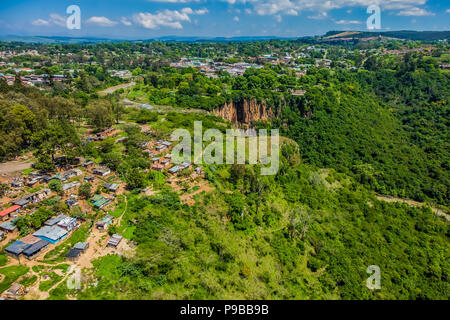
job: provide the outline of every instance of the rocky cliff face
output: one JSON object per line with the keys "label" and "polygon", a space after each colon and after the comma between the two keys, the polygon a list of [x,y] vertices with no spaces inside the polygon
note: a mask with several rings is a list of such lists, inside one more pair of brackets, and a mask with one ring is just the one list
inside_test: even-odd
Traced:
{"label": "rocky cliff face", "polygon": [[258,103],[255,99],[249,100],[245,99],[238,102],[233,102],[227,103],[222,107],[218,109],[213,110],[213,114],[217,116],[221,117],[234,123],[244,125],[250,126],[254,121],[269,120],[273,118],[274,116],[272,109],[265,106],[264,103]]}

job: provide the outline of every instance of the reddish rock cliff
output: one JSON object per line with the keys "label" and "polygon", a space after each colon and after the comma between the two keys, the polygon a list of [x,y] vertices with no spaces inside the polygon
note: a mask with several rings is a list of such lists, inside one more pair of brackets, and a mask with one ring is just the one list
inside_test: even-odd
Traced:
{"label": "reddish rock cliff", "polygon": [[218,109],[213,110],[213,114],[217,116],[221,117],[232,122],[236,124],[240,124],[251,125],[254,121],[267,120],[271,120],[274,116],[272,109],[265,106],[264,103],[258,103],[255,99],[249,100],[244,99],[238,102],[233,102],[227,103],[222,107]]}

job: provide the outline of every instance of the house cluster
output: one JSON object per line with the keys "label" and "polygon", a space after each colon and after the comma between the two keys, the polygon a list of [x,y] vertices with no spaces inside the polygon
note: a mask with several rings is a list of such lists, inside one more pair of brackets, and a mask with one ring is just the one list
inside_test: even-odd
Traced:
{"label": "house cluster", "polygon": [[39,54],[40,53],[36,50],[33,50],[29,49],[31,50],[13,51],[10,50],[6,51],[0,51],[0,58],[11,58],[11,57],[27,55],[34,56],[38,56]]}
{"label": "house cluster", "polygon": [[102,141],[106,140],[109,136],[116,136],[111,134],[114,132],[114,128],[109,128],[101,132],[97,133],[93,136],[91,136],[87,137],[87,140],[90,141]]}
{"label": "house cluster", "polygon": [[[50,76],[46,74],[37,75],[32,74],[20,76],[21,84],[32,86],[37,86],[45,84],[49,84],[51,82],[55,82],[68,80],[68,77],[65,75],[52,75]],[[3,78],[9,85],[13,84],[16,78],[15,74],[0,74],[0,78]],[[21,72],[29,72],[24,68],[20,68]]]}
{"label": "house cluster", "polygon": [[[36,192],[27,195],[18,199],[14,200],[10,203],[8,208],[3,209],[0,213],[0,221],[6,221],[12,218],[16,218],[20,212],[30,204],[37,203],[47,198],[51,193],[51,189],[43,189]],[[0,227],[1,229],[1,224]]]}
{"label": "house cluster", "polygon": [[17,240],[6,248],[5,249],[6,254],[12,257],[20,260],[22,256],[29,260],[34,259],[46,250],[50,244],[56,244],[66,237],[71,232],[79,227],[79,224],[76,218],[61,214],[50,219],[45,222],[43,227],[34,232],[34,233]]}
{"label": "house cluster", "polygon": [[108,73],[113,77],[118,77],[122,79],[130,79],[132,77],[132,73],[128,70],[108,70]]}
{"label": "house cluster", "polygon": [[193,58],[183,58],[178,62],[170,64],[172,67],[179,68],[193,67],[198,69],[209,77],[213,78],[217,78],[216,72],[225,71],[229,73],[232,77],[243,75],[248,68],[262,68],[262,66],[255,64],[251,64],[242,62],[233,64],[230,64],[222,62],[215,62],[209,59]]}

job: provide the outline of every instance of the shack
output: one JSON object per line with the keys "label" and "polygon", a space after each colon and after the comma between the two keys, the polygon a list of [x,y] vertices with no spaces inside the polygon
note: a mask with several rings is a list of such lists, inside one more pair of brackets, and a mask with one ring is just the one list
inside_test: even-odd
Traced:
{"label": "shack", "polygon": [[29,260],[33,259],[40,255],[48,246],[49,242],[45,240],[39,240],[38,242],[34,244],[23,250],[23,255]]}
{"label": "shack", "polygon": [[113,216],[109,215],[107,215],[107,216],[103,218],[98,222],[97,222],[96,226],[98,230],[103,231],[107,230],[108,226],[113,222]]}
{"label": "shack", "polygon": [[18,240],[6,248],[5,249],[6,254],[11,257],[18,259],[20,258],[20,256],[24,250],[30,247],[31,245]]}
{"label": "shack", "polygon": [[111,173],[110,169],[106,168],[94,168],[92,172],[93,172],[93,174],[101,176],[106,176],[110,174]]}
{"label": "shack", "polygon": [[111,236],[111,237],[108,241],[107,247],[108,246],[113,247],[117,247],[123,238],[122,236],[115,234]]}
{"label": "shack", "polygon": [[110,184],[108,183],[103,186],[109,191],[114,193],[118,191],[119,185],[114,183],[112,184]]}
{"label": "shack", "polygon": [[12,232],[17,228],[14,223],[14,220],[6,222],[0,224],[0,230],[2,230],[7,233]]}
{"label": "shack", "polygon": [[67,253],[66,258],[67,260],[72,261],[77,261],[81,254],[81,251],[76,249],[72,249]]}
{"label": "shack", "polygon": [[25,294],[26,292],[24,286],[18,283],[14,283],[11,287],[2,294],[2,298],[3,298],[7,300],[15,300],[19,298]]}
{"label": "shack", "polygon": [[17,215],[20,211],[21,207],[17,205],[14,205],[0,212],[0,221],[4,221],[8,220],[11,216],[11,215],[16,213]]}

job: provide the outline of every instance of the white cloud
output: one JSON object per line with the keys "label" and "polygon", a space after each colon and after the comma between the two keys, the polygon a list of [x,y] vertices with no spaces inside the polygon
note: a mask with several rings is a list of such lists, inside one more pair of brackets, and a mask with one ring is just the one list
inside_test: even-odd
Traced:
{"label": "white cloud", "polygon": [[359,24],[363,23],[361,21],[353,20],[336,20],[338,21],[333,21],[337,24],[342,24],[346,25],[353,24]]}
{"label": "white cloud", "polygon": [[51,24],[46,20],[42,19],[38,19],[32,22],[32,24],[36,26],[48,26]]}
{"label": "white cloud", "polygon": [[208,9],[204,8],[202,9],[201,9],[194,11],[194,14],[199,15],[203,15],[209,13]]}
{"label": "white cloud", "polygon": [[396,15],[401,16],[434,16],[435,14],[431,12],[429,12],[423,9],[415,7],[411,8],[409,8],[401,11]]}
{"label": "white cloud", "polygon": [[123,25],[127,26],[131,26],[132,24],[133,23],[126,18],[127,17],[122,17],[120,20]]}
{"label": "white cloud", "polygon": [[148,2],[152,2],[169,3],[181,3],[196,2],[200,2],[200,0],[147,0]]}
{"label": "white cloud", "polygon": [[191,8],[184,8],[180,11],[176,10],[169,10],[159,11],[154,14],[150,13],[138,13],[133,16],[133,20],[139,25],[147,29],[157,29],[160,27],[166,27],[176,29],[182,29],[183,27],[181,23],[184,22],[191,22],[190,15],[203,15],[209,12],[207,9],[192,10]]}
{"label": "white cloud", "polygon": [[99,17],[93,16],[87,20],[87,23],[94,24],[104,27],[112,27],[116,25],[118,23],[115,21],[113,21],[105,17]]}
{"label": "white cloud", "polygon": [[312,11],[320,13],[327,12],[334,9],[359,7],[366,8],[373,4],[379,5],[384,10],[400,10],[409,9],[426,4],[428,0],[220,0],[232,4],[240,3],[252,5],[254,11],[259,15],[275,15],[279,14],[288,15],[292,15],[296,12],[307,11]]}
{"label": "white cloud", "polygon": [[450,13],[450,9],[448,9],[444,12],[449,13]]}
{"label": "white cloud", "polygon": [[234,21],[239,22],[239,20],[240,20],[238,16],[235,16],[233,19]]}
{"label": "white cloud", "polygon": [[64,27],[66,27],[66,18],[54,13],[50,14],[50,15],[48,20],[42,19],[40,18],[33,21],[32,20],[32,25],[37,26],[49,26],[54,25]]}
{"label": "white cloud", "polygon": [[56,25],[63,27],[66,27],[67,23],[66,22],[66,18],[63,17],[57,14],[50,14],[50,18],[49,22]]}

